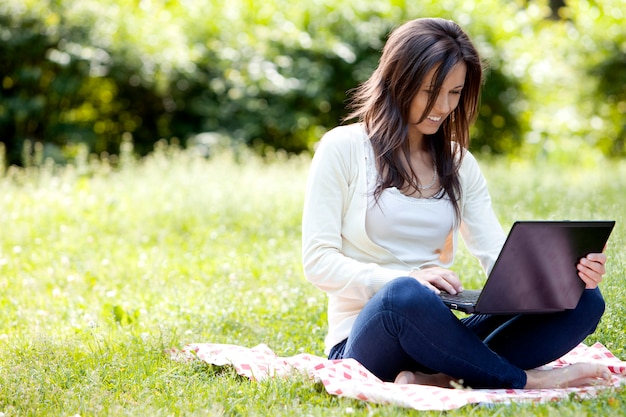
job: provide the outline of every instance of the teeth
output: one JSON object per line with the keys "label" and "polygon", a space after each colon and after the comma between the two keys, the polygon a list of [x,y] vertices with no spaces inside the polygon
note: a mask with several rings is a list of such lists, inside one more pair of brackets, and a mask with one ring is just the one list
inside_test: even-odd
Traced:
{"label": "teeth", "polygon": [[436,122],[440,121],[441,119],[441,117],[429,116],[428,115],[428,119],[433,121]]}

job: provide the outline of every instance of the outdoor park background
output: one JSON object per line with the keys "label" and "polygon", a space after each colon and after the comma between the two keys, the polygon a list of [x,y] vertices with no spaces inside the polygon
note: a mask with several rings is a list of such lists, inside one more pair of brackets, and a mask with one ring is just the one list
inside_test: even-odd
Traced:
{"label": "outdoor park background", "polygon": [[[0,412],[6,416],[175,415],[432,415],[331,397],[316,383],[298,378],[255,383],[237,377],[230,369],[172,362],[163,351],[193,342],[231,343],[250,347],[263,342],[283,356],[306,352],[321,355],[326,325],[325,296],[304,280],[300,264],[300,217],[307,169],[315,142],[344,115],[345,92],[370,75],[389,29],[406,20],[421,16],[440,16],[457,20],[474,39],[488,66],[481,116],[474,130],[472,145],[490,185],[496,212],[506,230],[517,219],[613,219],[618,222],[607,249],[609,267],[602,289],[608,304],[604,319],[588,342],[601,342],[621,358],[626,358],[626,162],[626,5],[624,1],[570,1],[560,9],[557,1],[446,0],[429,2],[317,0],[308,2],[268,1],[0,0]],[[461,409],[446,415],[558,416],[626,415],[626,394],[620,390],[606,392],[595,400]],[[484,278],[476,261],[462,249],[454,266],[468,288],[479,286]]]}
{"label": "outdoor park background", "polygon": [[136,153],[145,156],[160,139],[211,146],[221,135],[228,141],[250,145],[262,154],[277,148],[296,153],[310,151],[323,132],[339,123],[345,112],[346,92],[368,77],[376,65],[386,34],[402,21],[421,16],[440,16],[458,21],[472,37],[488,65],[481,113],[473,135],[473,150],[522,158],[547,158],[566,162],[595,161],[602,156],[620,157],[626,154],[626,10],[624,0],[588,1],[547,1],[456,0],[411,2],[399,1],[307,1],[271,0],[260,2],[245,0],[115,0],[0,0],[0,129],[8,162],[26,164],[49,156],[60,162],[74,159],[84,144],[90,154],[118,154],[123,141],[132,142]]}

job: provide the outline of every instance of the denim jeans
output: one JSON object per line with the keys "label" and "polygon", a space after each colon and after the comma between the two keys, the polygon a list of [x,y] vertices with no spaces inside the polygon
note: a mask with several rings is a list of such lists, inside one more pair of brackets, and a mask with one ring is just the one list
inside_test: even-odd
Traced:
{"label": "denim jeans", "polygon": [[572,310],[548,314],[500,315],[477,314],[461,319],[457,318],[441,301],[437,295],[411,277],[400,277],[388,283],[367,303],[358,316],[348,338],[334,347],[329,354],[331,359],[354,358],[378,377],[385,381],[393,381],[399,372],[405,370],[429,373],[443,373],[473,388],[523,388],[527,382],[524,370],[535,368],[557,359],[572,349],[594,331],[604,311],[604,301],[599,289],[585,290],[577,307]]}

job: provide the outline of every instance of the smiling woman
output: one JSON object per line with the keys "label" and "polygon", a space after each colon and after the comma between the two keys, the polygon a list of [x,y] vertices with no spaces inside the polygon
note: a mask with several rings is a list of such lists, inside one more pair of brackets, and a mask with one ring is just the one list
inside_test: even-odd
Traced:
{"label": "smiling woman", "polygon": [[390,34],[375,73],[354,92],[352,117],[360,122],[335,128],[325,135],[316,152],[309,175],[302,222],[303,264],[307,279],[328,294],[328,331],[325,350],[331,359],[354,358],[382,380],[446,386],[460,380],[471,387],[518,388],[544,388],[608,383],[611,374],[605,366],[581,364],[548,372],[533,369],[559,358],[593,333],[604,311],[604,300],[597,287],[605,272],[605,254],[590,254],[579,263],[580,277],[588,287],[573,311],[536,315],[500,316],[477,314],[459,320],[436,295],[442,291],[455,294],[464,290],[458,275],[452,269],[459,234],[487,273],[491,270],[506,238],[494,212],[486,182],[474,157],[469,151],[469,126],[476,120],[482,75],[481,60],[471,40],[455,22],[438,18],[422,18],[405,23]]}

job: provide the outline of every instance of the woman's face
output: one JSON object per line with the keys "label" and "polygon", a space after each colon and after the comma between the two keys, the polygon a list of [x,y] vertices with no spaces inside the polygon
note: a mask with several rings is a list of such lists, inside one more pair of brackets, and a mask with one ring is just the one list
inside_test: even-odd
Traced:
{"label": "woman's face", "polygon": [[438,96],[433,107],[430,112],[423,121],[419,122],[423,115],[428,103],[431,93],[431,87],[436,68],[434,68],[426,74],[424,81],[418,92],[412,100],[409,115],[409,136],[417,136],[430,135],[436,133],[444,121],[458,105],[461,97],[461,93],[464,86],[466,74],[466,63],[460,62],[453,67],[446,77],[443,83]]}

